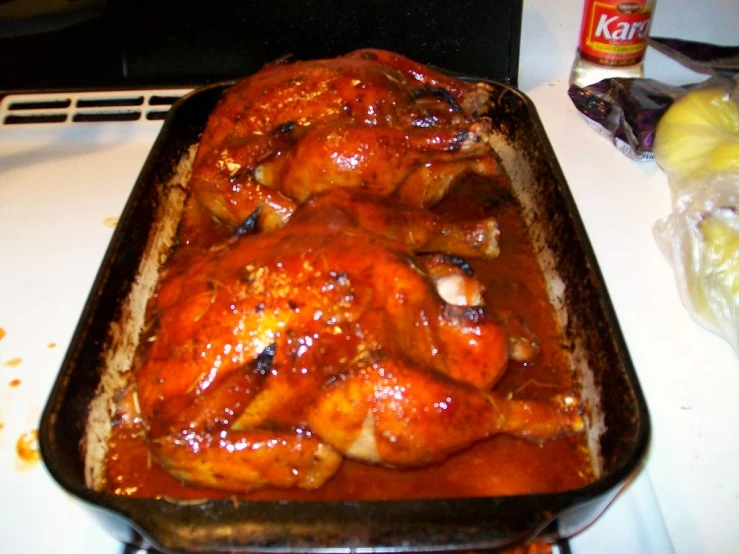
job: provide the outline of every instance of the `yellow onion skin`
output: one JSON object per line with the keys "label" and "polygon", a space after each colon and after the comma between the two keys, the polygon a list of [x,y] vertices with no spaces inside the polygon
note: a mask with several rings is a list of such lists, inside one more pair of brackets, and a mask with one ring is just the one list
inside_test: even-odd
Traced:
{"label": "yellow onion skin", "polygon": [[664,114],[657,125],[653,150],[656,160],[669,176],[672,183],[689,178],[701,178],[713,172],[739,168],[739,108],[728,90],[722,87],[710,87],[694,90],[677,100]]}

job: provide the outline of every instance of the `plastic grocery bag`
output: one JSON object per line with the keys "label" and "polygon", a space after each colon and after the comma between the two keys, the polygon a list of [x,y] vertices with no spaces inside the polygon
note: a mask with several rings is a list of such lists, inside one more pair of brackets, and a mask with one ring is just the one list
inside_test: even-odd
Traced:
{"label": "plastic grocery bag", "polygon": [[676,196],[672,214],[654,225],[654,236],[660,248],[672,266],[682,301],[696,322],[721,336],[731,343],[735,352],[739,357],[739,171],[731,170],[714,173],[707,177],[681,183],[681,192]]}

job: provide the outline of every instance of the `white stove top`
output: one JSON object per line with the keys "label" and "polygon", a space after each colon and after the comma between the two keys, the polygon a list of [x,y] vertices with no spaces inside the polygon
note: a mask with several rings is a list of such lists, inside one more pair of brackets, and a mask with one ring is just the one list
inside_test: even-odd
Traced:
{"label": "white stove top", "polygon": [[[0,530],[9,552],[31,551],[38,552],[109,554],[121,552],[124,546],[102,532],[77,500],[67,496],[53,481],[40,462],[20,464],[15,445],[18,438],[36,428],[42,410],[115,225],[132,186],[161,124],[144,122],[124,123],[16,126],[0,128],[0,181],[0,326],[7,333],[0,343],[0,369],[6,382],[0,382],[0,494],[14,501],[3,504]],[[648,476],[642,474],[594,527],[572,542],[573,552],[590,552],[617,528],[626,542],[612,543],[615,552],[634,551],[623,547],[651,540],[670,549]],[[43,533],[36,527],[39,521],[45,522]]]}
{"label": "white stove top", "polygon": [[[654,163],[632,163],[586,125],[567,97],[567,75],[578,36],[580,0],[527,0],[524,10],[520,88],[533,99],[574,195],[604,275],[651,412],[654,433],[647,467],[594,525],[570,542],[575,553],[672,552],[726,552],[735,550],[739,535],[734,521],[739,510],[738,433],[732,424],[739,418],[739,365],[729,345],[693,324],[679,301],[671,272],[652,239],[651,226],[671,210],[666,177]],[[84,508],[55,485],[40,462],[21,462],[15,442],[34,430],[123,205],[162,123],[145,118],[149,108],[145,99],[138,122],[60,123],[0,126],[0,442],[0,551],[108,554],[124,552],[124,546],[105,534]],[[687,0],[660,0],[653,34],[724,43],[737,42],[739,9],[733,0],[716,0],[698,5]],[[701,80],[653,51],[647,56],[647,76],[678,83]],[[704,27],[689,27],[698,20]]]}

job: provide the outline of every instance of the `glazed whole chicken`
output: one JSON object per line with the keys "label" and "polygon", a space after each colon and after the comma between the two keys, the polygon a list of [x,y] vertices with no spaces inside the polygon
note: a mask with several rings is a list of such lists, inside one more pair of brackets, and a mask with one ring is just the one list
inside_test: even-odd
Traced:
{"label": "glazed whole chicken", "polygon": [[[496,175],[501,170],[488,143],[490,121],[483,116],[489,107],[489,85],[467,83],[442,75],[397,54],[379,50],[360,50],[336,59],[273,63],[229,89],[210,117],[197,151],[191,182],[193,197],[188,220],[199,221],[198,212],[203,212],[233,230],[260,206],[259,229],[272,229],[284,224],[298,205],[320,192],[336,188],[357,188],[393,197],[410,206],[429,206],[439,201],[454,184],[470,173],[486,176]],[[183,235],[187,242],[198,242],[197,224],[185,225]]]}
{"label": "glazed whole chicken", "polygon": [[[441,254],[418,254],[402,232],[416,216],[418,226],[428,225],[428,211],[400,206],[383,197],[336,190],[312,198],[279,230],[238,237],[183,265],[167,268],[153,302],[145,353],[128,400],[129,411],[145,423],[151,452],[160,465],[186,484],[244,492],[262,486],[318,488],[336,472],[344,458],[396,467],[416,467],[438,462],[480,440],[502,432],[539,440],[578,431],[583,423],[571,398],[557,398],[550,403],[503,399],[490,392],[509,362],[507,333],[483,304],[483,288],[462,258]],[[380,211],[384,219],[364,216]]]}
{"label": "glazed whole chicken", "polygon": [[[493,258],[499,253],[499,229],[494,219],[454,223],[427,209],[467,174],[490,176],[500,170],[487,139],[489,88],[448,78],[392,53],[365,49],[334,60],[274,64],[230,88],[210,117],[197,152],[191,180],[192,194],[181,229],[181,247],[191,254],[172,257],[164,267],[155,295],[149,302],[147,323],[130,384],[120,399],[120,422],[143,428],[152,458],[182,483],[239,492],[266,486],[316,489],[333,476],[345,458],[401,469],[435,464],[481,440],[502,432],[539,441],[581,431],[583,422],[576,398],[556,395],[550,402],[504,399],[491,391],[519,349],[484,301],[484,289],[465,258]],[[214,221],[225,232],[216,243],[198,233],[203,220]]]}

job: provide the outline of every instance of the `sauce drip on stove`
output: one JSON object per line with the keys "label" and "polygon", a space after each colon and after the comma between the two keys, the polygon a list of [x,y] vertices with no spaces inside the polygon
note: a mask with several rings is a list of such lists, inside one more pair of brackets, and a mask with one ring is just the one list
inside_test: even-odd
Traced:
{"label": "sauce drip on stove", "polygon": [[40,461],[40,454],[38,448],[38,432],[35,428],[19,436],[16,445],[16,449],[17,457],[16,470],[23,471],[31,469]]}

